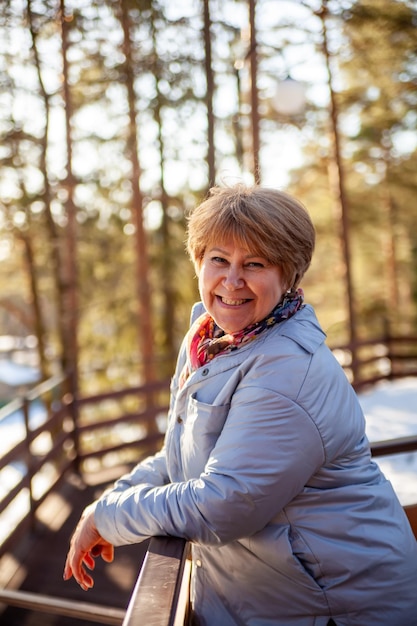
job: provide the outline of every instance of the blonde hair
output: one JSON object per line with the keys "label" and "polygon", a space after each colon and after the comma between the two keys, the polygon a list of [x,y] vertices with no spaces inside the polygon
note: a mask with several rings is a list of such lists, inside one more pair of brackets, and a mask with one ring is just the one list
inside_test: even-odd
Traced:
{"label": "blonde hair", "polygon": [[211,189],[207,198],[191,212],[188,218],[188,227],[187,250],[198,272],[206,249],[214,243],[223,243],[229,239],[281,268],[288,289],[297,287],[310,264],[315,245],[315,232],[313,224],[305,207],[297,200],[286,193],[275,189],[239,184],[232,187],[215,187]]}

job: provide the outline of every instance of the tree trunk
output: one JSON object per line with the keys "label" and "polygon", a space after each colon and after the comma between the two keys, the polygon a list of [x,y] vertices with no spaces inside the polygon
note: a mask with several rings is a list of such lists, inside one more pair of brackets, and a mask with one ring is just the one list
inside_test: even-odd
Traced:
{"label": "tree trunk", "polygon": [[348,205],[345,181],[345,173],[342,160],[339,127],[339,115],[336,97],[333,87],[333,77],[328,43],[326,19],[327,13],[327,2],[323,2],[321,9],[318,13],[322,24],[322,48],[327,70],[330,99],[330,124],[333,146],[333,157],[329,167],[330,182],[336,203],[340,220],[340,236],[344,265],[346,293],[346,303],[348,315],[349,342],[352,346],[352,374],[355,379],[356,367],[356,360],[355,343],[357,339],[357,322],[352,279],[350,241],[350,226],[348,212]]}
{"label": "tree trunk", "polygon": [[[62,265],[60,251],[60,239],[57,227],[52,216],[51,207],[51,194],[47,166],[47,157],[50,111],[50,98],[45,88],[43,80],[37,44],[37,35],[34,25],[32,9],[32,0],[27,0],[27,7],[28,21],[32,42],[32,47],[38,78],[41,94],[45,109],[44,126],[44,132],[39,141],[41,149],[39,169],[42,175],[44,188],[42,198],[44,203],[47,229],[49,236],[51,248],[51,268],[54,281],[54,285],[57,296],[55,300],[57,308],[57,316],[58,336],[60,344],[60,361],[62,369],[65,370],[66,365],[65,361],[66,335],[64,324],[64,309],[65,289],[62,277]],[[40,356],[41,362],[46,360],[44,355]]]}
{"label": "tree trunk", "polygon": [[78,308],[76,250],[77,231],[76,210],[74,199],[75,180],[72,168],[72,137],[71,120],[73,115],[68,72],[69,74],[68,53],[69,45],[68,32],[72,18],[71,14],[66,15],[65,0],[60,0],[62,39],[63,85],[63,97],[65,116],[65,127],[67,158],[67,174],[64,184],[67,193],[66,208],[67,216],[66,235],[65,239],[66,247],[63,311],[63,324],[65,331],[65,346],[63,358],[64,370],[72,374],[75,394],[78,387]]}
{"label": "tree trunk", "polygon": [[257,52],[256,14],[256,0],[249,0],[249,13],[250,35],[250,49],[249,53],[250,63],[251,89],[251,113],[252,135],[252,145],[253,175],[255,184],[260,184],[261,180],[260,157],[260,127],[259,102],[257,80],[258,67]]}
{"label": "tree trunk", "polygon": [[214,77],[212,65],[211,38],[211,24],[209,0],[203,0],[204,41],[205,55],[205,70],[207,90],[206,91],[207,123],[207,143],[208,147],[207,152],[208,176],[208,188],[212,187],[215,183],[216,174],[215,161],[214,126],[213,98],[214,92]]}
{"label": "tree trunk", "polygon": [[128,150],[132,168],[131,178],[132,202],[131,207],[135,222],[137,274],[137,287],[139,314],[139,348],[142,358],[143,382],[148,383],[155,380],[155,368],[153,356],[153,329],[151,307],[151,292],[149,282],[147,240],[143,220],[143,198],[140,186],[141,171],[138,152],[138,135],[136,119],[136,98],[134,86],[134,62],[132,56],[131,33],[130,19],[126,0],[120,0],[120,18],[124,36],[123,47],[125,58],[125,75],[129,116]]}

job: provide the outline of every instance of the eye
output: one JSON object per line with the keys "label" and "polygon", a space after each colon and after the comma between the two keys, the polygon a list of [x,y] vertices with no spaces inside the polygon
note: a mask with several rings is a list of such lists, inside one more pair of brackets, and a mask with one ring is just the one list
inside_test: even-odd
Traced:
{"label": "eye", "polygon": [[223,264],[227,263],[227,260],[222,257],[218,256],[212,256],[210,260],[214,263],[219,264]]}
{"label": "eye", "polygon": [[256,269],[265,267],[265,264],[261,262],[258,262],[252,261],[246,264],[246,267],[250,268],[254,268]]}

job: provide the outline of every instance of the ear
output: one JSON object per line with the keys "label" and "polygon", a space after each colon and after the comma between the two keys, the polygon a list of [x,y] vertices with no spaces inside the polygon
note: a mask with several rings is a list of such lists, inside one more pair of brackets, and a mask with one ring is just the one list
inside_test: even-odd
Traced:
{"label": "ear", "polygon": [[300,281],[301,277],[300,277],[299,273],[295,273],[291,284],[290,289],[296,290]]}

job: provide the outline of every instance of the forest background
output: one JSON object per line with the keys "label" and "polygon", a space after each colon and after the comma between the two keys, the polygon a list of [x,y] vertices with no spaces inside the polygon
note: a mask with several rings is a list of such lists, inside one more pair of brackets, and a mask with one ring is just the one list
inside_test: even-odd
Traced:
{"label": "forest background", "polygon": [[[171,375],[178,346],[188,326],[190,306],[198,297],[194,271],[184,251],[186,213],[204,198],[212,183],[231,184],[240,180],[286,189],[305,203],[317,228],[317,248],[312,266],[303,282],[306,299],[315,307],[331,346],[386,333],[408,335],[417,329],[417,8],[412,0],[92,0],[4,0],[0,4],[0,349],[32,354],[43,378],[77,365],[81,390],[85,395]],[[295,112],[282,107],[280,87],[290,78],[305,87],[306,105]]]}

